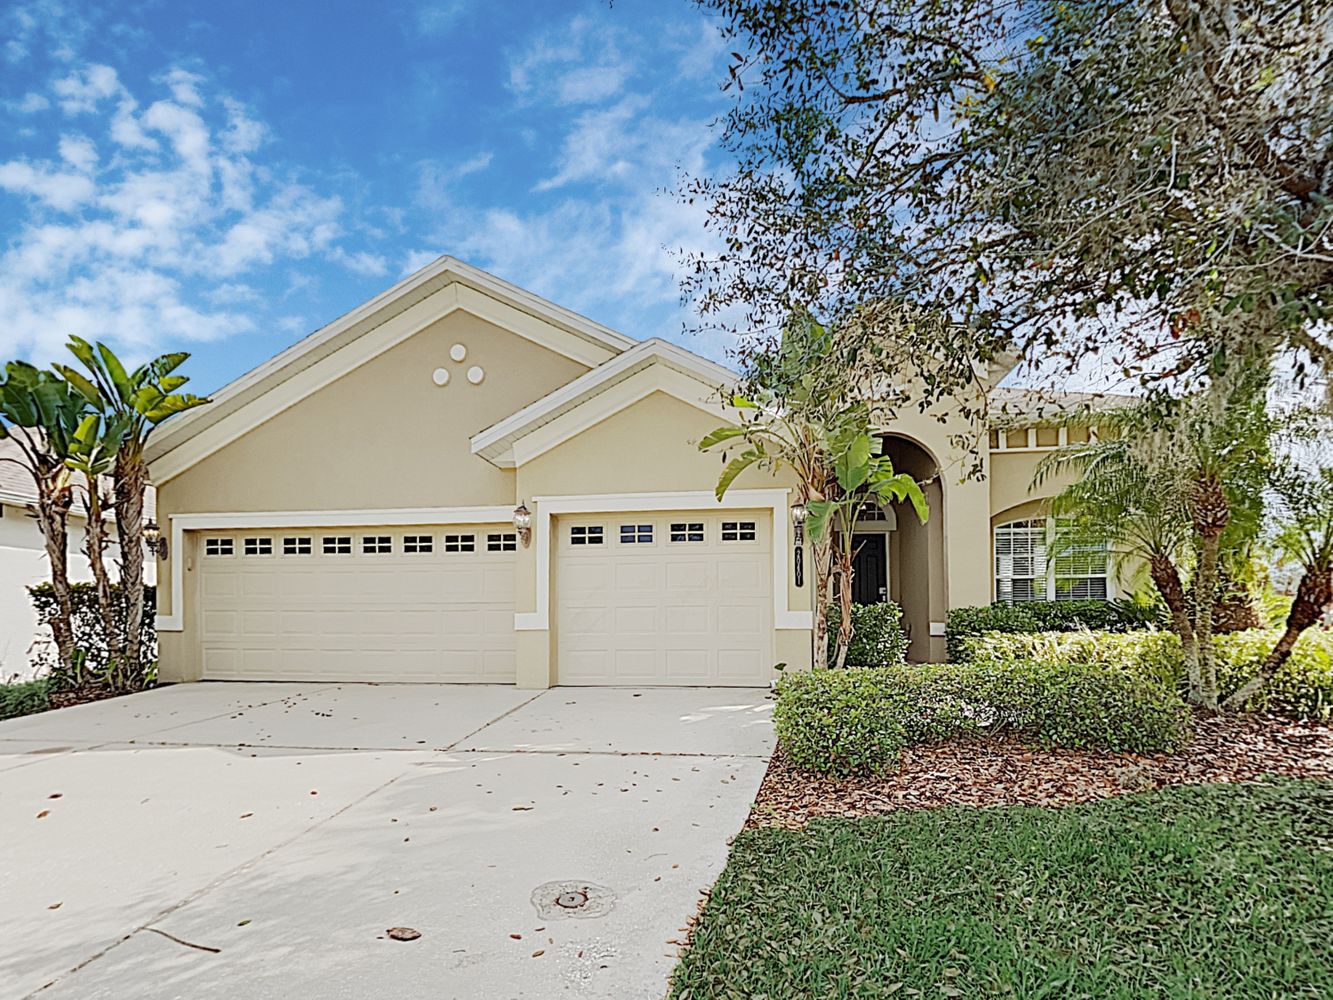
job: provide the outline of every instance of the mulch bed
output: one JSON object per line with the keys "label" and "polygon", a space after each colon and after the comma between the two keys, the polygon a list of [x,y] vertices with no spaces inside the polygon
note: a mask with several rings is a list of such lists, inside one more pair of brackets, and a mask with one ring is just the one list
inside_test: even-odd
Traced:
{"label": "mulch bed", "polygon": [[98,685],[88,685],[77,689],[52,692],[49,696],[50,708],[55,709],[71,707],[77,705],[99,701],[120,696],[129,692],[114,690]]}
{"label": "mulch bed", "polygon": [[1138,754],[1034,749],[1010,738],[980,738],[907,748],[899,771],[879,778],[831,779],[799,771],[776,750],[747,822],[749,828],[778,826],[796,829],[815,817],[860,817],[902,810],[945,806],[1066,805],[1174,785],[1250,781],[1266,775],[1333,779],[1333,726],[1259,717],[1202,717],[1196,720],[1194,739],[1174,754]]}

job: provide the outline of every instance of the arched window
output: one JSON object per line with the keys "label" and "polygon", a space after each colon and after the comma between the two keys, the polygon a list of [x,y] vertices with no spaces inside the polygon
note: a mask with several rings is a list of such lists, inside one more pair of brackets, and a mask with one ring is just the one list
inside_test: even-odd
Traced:
{"label": "arched window", "polygon": [[1112,596],[1109,569],[1109,556],[1106,544],[1070,543],[1056,549],[1054,522],[1046,517],[1001,523],[994,528],[995,600],[1006,603],[1058,600],[1106,599]]}

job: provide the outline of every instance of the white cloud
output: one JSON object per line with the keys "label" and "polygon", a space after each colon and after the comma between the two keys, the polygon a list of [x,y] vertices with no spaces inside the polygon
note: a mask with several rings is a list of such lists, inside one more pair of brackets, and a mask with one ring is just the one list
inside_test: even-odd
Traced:
{"label": "white cloud", "polygon": [[[132,351],[226,337],[255,329],[267,310],[254,285],[273,268],[318,258],[358,275],[387,275],[389,262],[371,252],[342,249],[344,203],[276,172],[254,156],[267,139],[267,129],[242,103],[214,93],[201,73],[175,68],[161,74],[143,106],[108,66],[76,65],[50,86],[55,105],[45,112],[35,107],[31,116],[53,147],[49,159],[26,158],[0,163],[0,209],[12,219],[8,245],[0,253],[0,313],[7,321],[0,333],[0,354],[50,358],[70,334],[112,340]],[[63,116],[79,116],[77,132]]]}
{"label": "white cloud", "polygon": [[538,36],[521,52],[509,56],[509,86],[514,93],[524,100],[550,100],[560,104],[578,104],[597,103],[619,95],[632,75],[634,67],[620,52],[621,34],[603,20],[579,16],[574,18],[558,30]]}
{"label": "white cloud", "polygon": [[465,0],[425,0],[418,5],[414,21],[418,31],[424,35],[433,36],[442,34],[452,27],[466,9]]}
{"label": "white cloud", "polygon": [[408,252],[399,274],[400,278],[414,273],[442,256],[442,252],[435,250],[416,249]]}
{"label": "white cloud", "polygon": [[22,114],[30,114],[47,109],[50,105],[49,99],[40,94],[31,91],[19,100],[6,102],[6,106]]}

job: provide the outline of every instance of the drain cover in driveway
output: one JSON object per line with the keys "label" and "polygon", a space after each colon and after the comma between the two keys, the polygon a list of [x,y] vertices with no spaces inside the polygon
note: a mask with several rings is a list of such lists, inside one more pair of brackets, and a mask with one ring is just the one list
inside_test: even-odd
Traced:
{"label": "drain cover in driveway", "polygon": [[545,883],[534,890],[531,897],[532,903],[540,916],[549,919],[565,917],[572,918],[594,918],[604,916],[612,910],[615,902],[614,894],[607,888],[591,883],[580,881],[559,881]]}

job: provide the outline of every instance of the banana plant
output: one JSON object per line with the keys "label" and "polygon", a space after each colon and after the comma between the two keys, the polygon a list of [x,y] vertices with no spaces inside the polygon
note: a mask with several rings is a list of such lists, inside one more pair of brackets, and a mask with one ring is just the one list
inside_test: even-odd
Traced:
{"label": "banana plant", "polygon": [[94,411],[86,415],[73,436],[66,462],[67,467],[83,475],[86,522],[84,550],[93,575],[108,653],[105,679],[110,686],[119,687],[132,682],[125,669],[125,637],[128,627],[120,625],[115,590],[106,566],[105,555],[109,541],[106,520],[107,508],[103,493],[104,482],[113,472],[117,454],[126,432],[126,420],[122,417],[108,417]]}
{"label": "banana plant", "polygon": [[921,486],[906,474],[897,473],[873,429],[872,411],[838,354],[838,337],[804,313],[791,318],[775,351],[752,358],[749,392],[733,394],[727,401],[737,412],[737,424],[718,428],[699,441],[699,450],[740,449],[733,456],[724,451],[724,465],[714,492],[720,501],[742,473],[754,466],[772,471],[786,467],[797,477],[799,500],[806,505],[815,582],[813,666],[827,666],[827,610],[831,601],[834,576],[841,578],[837,594],[843,608],[837,644],[836,665],[844,665],[852,635],[851,590],[855,521],[866,504],[909,501],[923,523],[929,514]]}
{"label": "banana plant", "polygon": [[62,681],[73,682],[76,669],[76,653],[72,622],[72,602],[68,569],[68,518],[73,499],[71,470],[65,464],[88,406],[85,399],[62,378],[21,361],[6,363],[0,383],[0,438],[13,440],[17,456],[0,458],[24,469],[35,483],[37,500],[31,509],[43,537],[56,605],[56,615],[48,622],[56,646],[58,667]]}
{"label": "banana plant", "polygon": [[121,429],[112,469],[113,501],[121,559],[121,583],[125,596],[124,669],[131,684],[142,676],[140,625],[143,613],[143,551],[144,497],[148,481],[144,450],[151,431],[171,417],[211,402],[208,398],[179,392],[190,379],[173,373],[190,357],[186,352],[167,353],[129,372],[110,347],[72,336],[68,348],[86,371],[86,375],[64,364],[55,367],[104,420],[103,429],[113,426]]}

